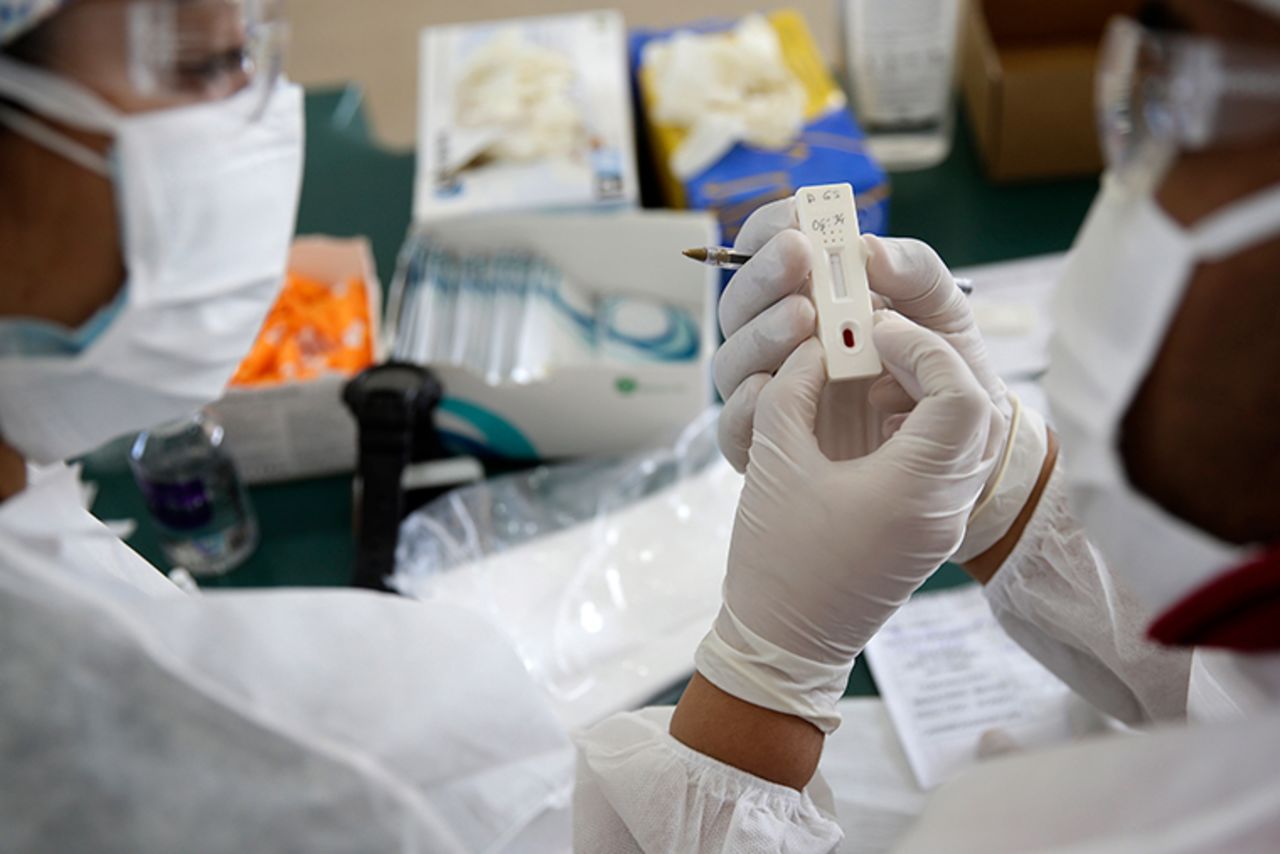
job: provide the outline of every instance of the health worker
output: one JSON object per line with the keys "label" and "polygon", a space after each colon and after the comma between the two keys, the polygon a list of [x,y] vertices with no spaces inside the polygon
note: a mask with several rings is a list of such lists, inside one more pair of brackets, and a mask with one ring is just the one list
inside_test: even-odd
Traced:
{"label": "health worker", "polygon": [[[942,560],[955,554],[986,581],[993,605],[1013,634],[1100,708],[1133,723],[1191,717],[1195,725],[992,762],[937,793],[902,846],[928,850],[1256,848],[1276,838],[1280,728],[1272,707],[1276,520],[1263,484],[1274,474],[1275,298],[1264,273],[1277,270],[1276,137],[1265,121],[1280,9],[1187,0],[1117,28],[1102,65],[1116,166],[1081,238],[1062,294],[1052,387],[1057,435],[1009,396],[989,368],[968,311],[939,260],[916,243],[872,242],[871,281],[887,306],[874,335],[889,374],[863,396],[825,386],[809,310],[792,298],[808,272],[785,205],[762,210],[746,227],[740,245],[761,252],[731,286],[722,314],[730,339],[718,356],[725,452],[747,471],[720,616],[696,657],[698,674],[677,710],[615,715],[580,737],[572,844],[579,851],[833,851],[842,834],[811,778],[849,669],[869,636]],[[0,252],[5,261],[0,352],[0,850],[564,851],[574,753],[543,699],[494,626],[441,606],[348,591],[182,594],[83,510],[75,472],[60,461],[217,397],[270,304],[282,272],[296,202],[301,141],[300,95],[279,77],[279,11],[267,3],[1,0]],[[1198,103],[1168,103],[1183,123],[1143,122],[1142,110],[1178,77],[1224,82]],[[1110,563],[1096,559],[1076,518],[1087,524]]]}
{"label": "health worker", "polygon": [[178,417],[217,397],[250,346],[281,284],[298,201],[303,143],[302,92],[280,75],[284,22],[275,3],[258,0],[78,0],[0,0],[0,533],[0,852],[482,852],[550,833],[566,839],[574,749],[517,657],[493,626],[457,610],[352,590],[183,593],[84,510],[77,472],[61,463],[113,437]]}
{"label": "health worker", "polygon": [[869,387],[827,385],[813,307],[803,294],[811,258],[790,200],[754,213],[737,239],[737,250],[756,255],[730,282],[719,310],[727,339],[715,358],[715,376],[726,403],[720,422],[721,449],[745,475],[719,616],[696,654],[697,675],[672,716],[652,710],[605,720],[586,737],[579,803],[599,813],[594,824],[578,815],[580,848],[587,851],[823,852],[856,849],[879,828],[840,827],[813,775],[826,737],[841,723],[837,705],[856,657],[876,631],[943,560],[954,557],[981,583],[995,616],[1011,637],[1098,709],[1144,732],[985,761],[935,792],[895,850],[929,852],[1064,851],[1280,851],[1280,181],[1280,1],[1165,0],[1109,25],[1099,58],[1096,105],[1109,169],[1067,262],[1056,298],[1047,392],[1053,429],[1014,398],[994,373],[965,297],[936,253],[917,241],[866,238],[869,282],[881,302],[873,337],[888,373]]}

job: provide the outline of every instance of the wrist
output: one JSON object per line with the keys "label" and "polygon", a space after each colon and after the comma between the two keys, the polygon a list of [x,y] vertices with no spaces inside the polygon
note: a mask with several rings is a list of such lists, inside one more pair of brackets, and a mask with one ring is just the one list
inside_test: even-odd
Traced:
{"label": "wrist", "polygon": [[997,542],[1003,539],[1027,503],[1037,483],[1048,449],[1048,430],[1043,418],[1038,412],[1023,406],[1010,394],[1013,403],[1008,434],[990,481],[979,498],[968,521],[964,540],[951,559],[964,565],[994,547]]}
{"label": "wrist", "polygon": [[819,729],[801,718],[754,705],[720,689],[696,671],[673,714],[669,733],[684,745],[705,755],[771,782],[801,790],[808,784],[816,770],[824,742],[824,736]]}
{"label": "wrist", "polygon": [[992,579],[1016,546],[1035,512],[1055,467],[1058,455],[1059,447],[1056,435],[1047,431],[1047,451],[1036,480],[1028,498],[1018,515],[1013,520],[1006,533],[989,548],[963,564],[965,571],[978,582],[985,585]]}
{"label": "wrist", "polygon": [[695,654],[695,665],[702,677],[722,691],[753,705],[805,720],[823,733],[829,733],[838,728],[841,719],[836,705],[846,689],[855,654],[835,660],[818,661],[789,651],[757,634],[740,620],[726,602]]}

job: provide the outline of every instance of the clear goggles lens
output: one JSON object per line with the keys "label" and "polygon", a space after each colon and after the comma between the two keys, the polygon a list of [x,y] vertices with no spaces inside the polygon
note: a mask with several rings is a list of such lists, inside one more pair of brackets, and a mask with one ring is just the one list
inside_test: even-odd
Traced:
{"label": "clear goggles lens", "polygon": [[79,79],[125,103],[144,110],[220,100],[249,89],[256,96],[244,99],[255,114],[260,113],[281,74],[288,31],[281,0],[107,0],[103,2],[72,4],[50,21],[47,33],[34,39],[32,58],[54,71]]}
{"label": "clear goggles lens", "polygon": [[1231,44],[1181,34],[1152,31],[1125,17],[1111,20],[1102,44],[1096,81],[1096,99],[1101,140],[1107,165],[1116,170],[1128,164],[1142,151],[1153,145],[1164,150],[1195,150],[1236,145],[1280,134],[1280,51],[1252,46]]}

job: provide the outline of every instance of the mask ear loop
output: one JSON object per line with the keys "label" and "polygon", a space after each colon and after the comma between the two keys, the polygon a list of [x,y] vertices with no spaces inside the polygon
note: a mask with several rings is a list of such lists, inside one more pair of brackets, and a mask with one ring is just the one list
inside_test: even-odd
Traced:
{"label": "mask ear loop", "polygon": [[0,123],[33,142],[89,171],[107,178],[111,177],[110,164],[106,157],[24,113],[6,105],[0,105]]}
{"label": "mask ear loop", "polygon": [[1207,217],[1189,229],[1189,237],[1201,257],[1217,260],[1236,254],[1280,233],[1280,184],[1273,184],[1250,195]]}
{"label": "mask ear loop", "polygon": [[[112,135],[121,122],[120,114],[95,94],[75,83],[43,69],[25,64],[0,55],[0,94],[43,116],[76,128]],[[0,122],[39,145],[96,174],[111,178],[110,162],[104,156],[27,114],[0,103]]]}
{"label": "mask ear loop", "polygon": [[105,102],[97,95],[78,83],[41,68],[14,61],[0,53],[0,94],[42,115],[72,127],[111,135],[120,125],[122,117],[118,110]]}

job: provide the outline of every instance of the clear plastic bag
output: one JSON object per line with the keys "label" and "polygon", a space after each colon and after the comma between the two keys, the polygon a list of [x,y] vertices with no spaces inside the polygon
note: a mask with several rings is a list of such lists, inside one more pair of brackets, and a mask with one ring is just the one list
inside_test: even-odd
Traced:
{"label": "clear plastic bag", "polygon": [[584,724],[648,698],[692,670],[692,651],[715,615],[741,479],[720,457],[715,440],[716,411],[710,411],[685,430],[674,446],[629,459],[545,467],[460,489],[413,513],[402,525],[394,586],[406,595],[447,601],[485,613],[508,634],[531,673],[545,686],[568,724]]}

